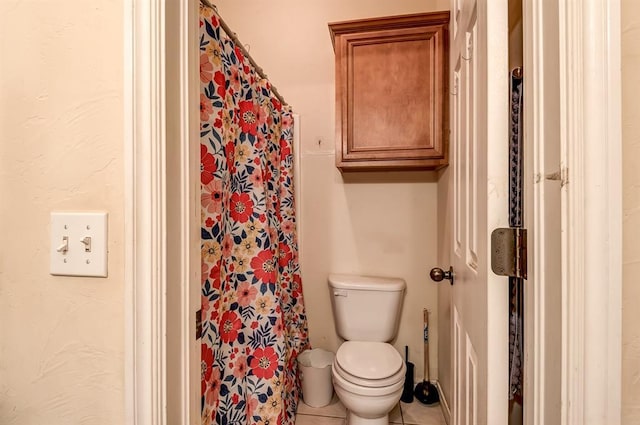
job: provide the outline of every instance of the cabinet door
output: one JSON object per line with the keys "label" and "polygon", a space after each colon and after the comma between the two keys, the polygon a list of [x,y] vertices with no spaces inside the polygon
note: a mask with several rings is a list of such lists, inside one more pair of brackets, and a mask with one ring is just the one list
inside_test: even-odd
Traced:
{"label": "cabinet door", "polygon": [[374,169],[434,169],[447,165],[448,153],[447,75],[448,27],[448,12],[354,21],[331,25],[336,56],[336,165],[343,170]]}

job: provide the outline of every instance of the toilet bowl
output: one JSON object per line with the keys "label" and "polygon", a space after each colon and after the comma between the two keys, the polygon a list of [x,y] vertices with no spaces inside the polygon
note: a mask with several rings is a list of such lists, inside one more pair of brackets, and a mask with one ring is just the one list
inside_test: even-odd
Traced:
{"label": "toilet bowl", "polygon": [[400,356],[393,346],[388,343],[347,341],[341,345],[336,355],[332,369],[332,376],[335,392],[346,408],[348,413],[347,421],[348,425],[385,425],[389,423],[388,414],[399,401],[403,388],[406,367]]}
{"label": "toilet bowl", "polygon": [[403,390],[406,367],[400,354],[388,341],[393,339],[397,331],[405,285],[403,279],[344,275],[330,275],[329,284],[336,329],[339,336],[345,340],[338,349],[332,367],[332,379],[335,392],[347,410],[347,425],[388,425],[389,421],[388,414],[399,401]]}

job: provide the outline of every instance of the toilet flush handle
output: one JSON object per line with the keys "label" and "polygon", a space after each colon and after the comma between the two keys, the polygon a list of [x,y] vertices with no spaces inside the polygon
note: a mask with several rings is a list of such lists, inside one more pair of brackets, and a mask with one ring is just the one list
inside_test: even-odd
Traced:
{"label": "toilet flush handle", "polygon": [[333,293],[334,296],[338,296],[347,297],[347,291],[345,290],[334,290]]}
{"label": "toilet flush handle", "polygon": [[438,282],[442,281],[444,279],[450,280],[450,284],[453,285],[454,283],[454,274],[453,269],[450,265],[449,271],[445,271],[440,268],[433,268],[430,272],[430,277],[433,281]]}

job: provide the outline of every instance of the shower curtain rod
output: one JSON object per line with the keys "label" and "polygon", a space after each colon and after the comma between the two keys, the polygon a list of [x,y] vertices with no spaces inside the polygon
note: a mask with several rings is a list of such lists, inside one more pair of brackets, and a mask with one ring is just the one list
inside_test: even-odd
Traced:
{"label": "shower curtain rod", "polygon": [[[200,0],[201,4],[214,10],[218,15],[219,21],[221,26],[228,36],[240,49],[245,57],[248,58],[251,64],[262,78],[268,80],[267,76],[264,72],[262,68],[258,66],[252,57],[238,38],[237,34],[233,32],[223,19],[219,15],[217,7],[208,0]],[[271,85],[271,91],[274,95],[283,105],[287,105],[285,99],[280,95],[275,86]]]}

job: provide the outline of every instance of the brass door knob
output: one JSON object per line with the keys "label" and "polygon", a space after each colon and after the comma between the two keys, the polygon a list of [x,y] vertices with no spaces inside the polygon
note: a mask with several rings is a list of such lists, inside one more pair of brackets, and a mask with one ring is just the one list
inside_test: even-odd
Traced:
{"label": "brass door knob", "polygon": [[449,280],[451,285],[455,284],[454,283],[454,274],[453,269],[450,265],[449,271],[445,271],[440,268],[435,268],[431,269],[430,273],[430,277],[433,281],[438,282],[443,281],[441,280],[445,279]]}

